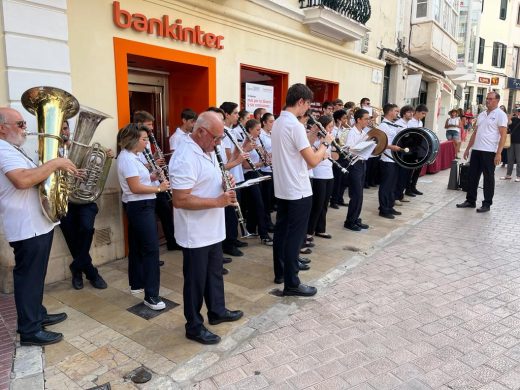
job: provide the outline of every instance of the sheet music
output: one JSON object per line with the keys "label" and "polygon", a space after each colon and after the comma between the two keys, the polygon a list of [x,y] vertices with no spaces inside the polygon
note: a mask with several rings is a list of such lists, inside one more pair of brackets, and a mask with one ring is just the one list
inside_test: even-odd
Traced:
{"label": "sheet music", "polygon": [[260,182],[271,179],[271,177],[269,176],[259,176],[261,177],[250,179],[248,180],[243,182],[238,185],[237,185],[232,189],[239,189],[253,185],[259,184]]}
{"label": "sheet music", "polygon": [[377,145],[375,141],[371,140],[367,141],[362,141],[351,147],[348,150],[350,153],[356,156],[359,156],[361,159],[366,160],[371,157],[372,154]]}

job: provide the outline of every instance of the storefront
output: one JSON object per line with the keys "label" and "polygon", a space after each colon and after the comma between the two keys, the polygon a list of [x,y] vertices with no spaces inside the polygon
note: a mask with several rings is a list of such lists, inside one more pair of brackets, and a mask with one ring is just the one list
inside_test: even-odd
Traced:
{"label": "storefront", "polygon": [[[294,17],[261,5],[257,2],[240,2],[244,8],[238,9],[205,0],[164,0],[155,2],[134,0],[56,1],[51,7],[45,1],[1,0],[4,16],[0,49],[6,56],[0,59],[0,68],[6,76],[6,88],[0,88],[0,105],[9,105],[20,110],[31,126],[35,126],[34,118],[21,107],[20,97],[25,89],[38,85],[51,85],[70,91],[83,104],[109,114],[112,118],[100,123],[93,140],[115,150],[117,130],[130,121],[132,112],[145,108],[156,117],[156,137],[162,149],[167,152],[167,138],[179,124],[180,111],[188,107],[198,112],[224,101],[235,101],[245,108],[247,103],[247,84],[264,86],[267,92],[272,91],[264,103],[271,104],[274,114],[281,112],[287,88],[295,82],[306,83],[315,93],[317,102],[339,98],[356,101],[365,96],[380,100],[381,84],[370,82],[374,71],[382,72],[385,64],[353,50],[354,45],[311,35],[308,27]],[[113,167],[100,200],[100,212],[96,221],[96,236],[91,253],[97,265],[124,256],[124,237],[118,185],[115,169]],[[64,279],[68,274],[66,265],[71,258],[57,229],[48,275],[48,282]],[[2,241],[0,251],[0,273],[13,267],[10,248]],[[10,291],[10,283],[0,281],[0,290]],[[28,145],[33,154],[36,146]]]}

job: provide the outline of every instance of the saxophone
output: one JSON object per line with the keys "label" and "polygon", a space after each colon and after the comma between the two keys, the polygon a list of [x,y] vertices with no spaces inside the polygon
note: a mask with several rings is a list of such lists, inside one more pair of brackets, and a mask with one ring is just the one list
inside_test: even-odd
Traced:
{"label": "saxophone", "polygon": [[76,204],[84,204],[94,202],[102,193],[111,166],[112,158],[108,158],[107,149],[100,145],[99,143],[89,144],[97,128],[102,121],[110,116],[94,109],[82,105],[80,111],[68,157],[78,168],[85,170],[86,176],[82,178],[69,177],[69,186],[70,190],[69,201]]}
{"label": "saxophone", "polygon": [[[24,108],[36,117],[38,133],[38,159],[40,165],[59,157],[59,149],[63,144],[60,134],[63,121],[76,115],[79,109],[79,104],[76,98],[67,92],[58,88],[43,86],[29,88],[22,94],[21,101]],[[38,186],[40,202],[45,216],[52,222],[57,222],[67,213],[68,205],[68,174],[58,170],[52,173]]]}

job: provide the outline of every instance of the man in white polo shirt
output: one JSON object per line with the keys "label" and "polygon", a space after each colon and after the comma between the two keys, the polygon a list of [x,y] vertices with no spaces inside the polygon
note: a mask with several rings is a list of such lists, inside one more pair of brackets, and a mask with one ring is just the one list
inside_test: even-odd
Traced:
{"label": "man in white polo shirt", "polygon": [[459,208],[476,208],[478,186],[481,174],[483,174],[484,180],[484,199],[481,207],[476,210],[478,212],[486,212],[490,210],[494,193],[495,180],[494,175],[495,167],[501,163],[501,154],[506,140],[508,119],[506,114],[499,107],[500,95],[496,92],[488,92],[486,99],[486,104],[487,110],[478,115],[476,128],[471,137],[468,145],[462,158],[467,159],[471,148],[472,149],[470,163],[468,190],[465,202],[455,205]]}
{"label": "man in white polo shirt", "polygon": [[186,334],[187,338],[203,344],[217,344],[221,338],[204,327],[203,318],[200,312],[204,299],[208,312],[208,320],[211,325],[238,320],[244,315],[241,310],[231,311],[225,308],[224,286],[222,272],[223,263],[222,242],[225,237],[225,226],[224,207],[236,205],[236,194],[233,190],[223,191],[222,175],[213,152],[224,136],[224,124],[219,114],[212,112],[204,112],[197,119],[193,132],[174,154],[169,164],[173,196],[175,235],[177,242],[183,249],[183,269],[184,281],[183,296]]}
{"label": "man in white polo shirt", "polygon": [[52,222],[44,215],[40,204],[37,185],[43,181],[52,173],[59,170],[76,174],[77,170],[73,163],[65,158],[56,158],[38,166],[29,158],[21,148],[26,139],[26,123],[20,113],[13,109],[0,107],[0,217],[2,221],[5,238],[13,249],[15,260],[15,266],[13,270],[14,292],[17,314],[17,324],[21,345],[47,345],[60,341],[64,336],[60,333],[48,331],[43,327],[58,323],[68,318],[65,313],[50,315],[42,304],[46,272],[53,239],[54,226],[58,224]]}
{"label": "man in white polo shirt", "polygon": [[309,177],[308,169],[317,166],[326,156],[326,151],[334,137],[329,133],[323,138],[318,150],[314,151],[311,147],[304,127],[296,118],[303,115],[309,109],[313,96],[312,91],[306,86],[302,84],[294,84],[287,92],[285,109],[274,123],[271,134],[272,146],[272,165],[275,197],[279,200],[274,235],[273,256],[275,279],[276,284],[285,281],[283,295],[311,296],[316,294],[317,288],[300,283],[298,276],[299,267],[298,262],[299,253],[306,231],[312,203],[312,190]]}

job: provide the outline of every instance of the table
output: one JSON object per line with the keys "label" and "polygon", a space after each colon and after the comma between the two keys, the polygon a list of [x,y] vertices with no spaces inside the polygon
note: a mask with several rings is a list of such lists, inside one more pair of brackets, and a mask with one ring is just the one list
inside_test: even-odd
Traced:
{"label": "table", "polygon": [[440,143],[439,152],[435,161],[430,164],[423,166],[421,172],[421,177],[427,173],[432,174],[436,173],[442,170],[448,169],[451,167],[451,163],[455,158],[456,155],[455,150],[455,146],[454,142],[450,141],[445,141]]}

